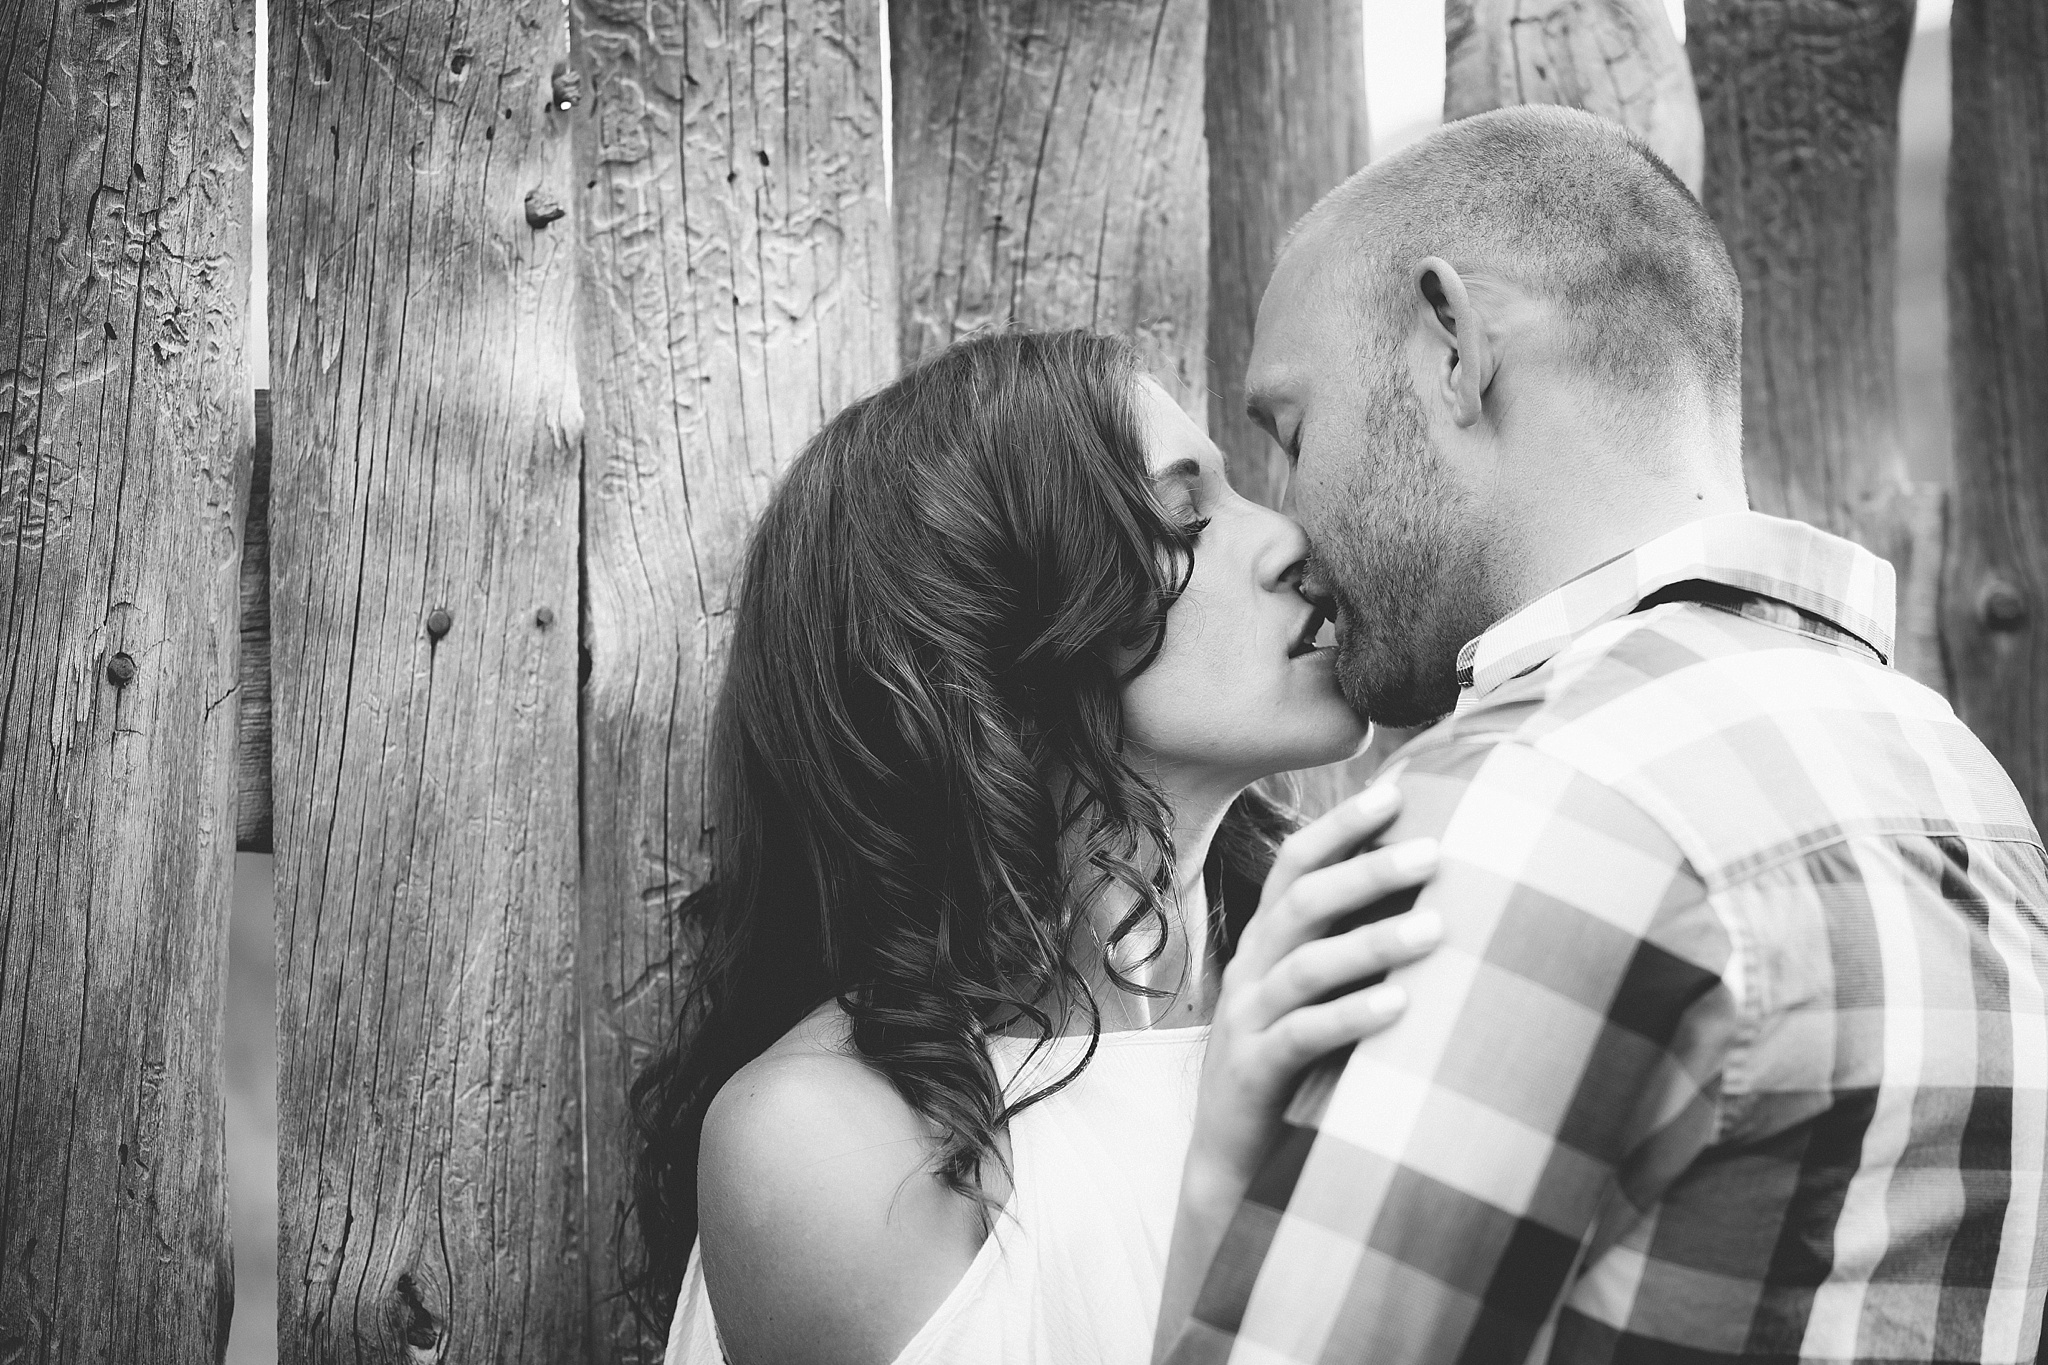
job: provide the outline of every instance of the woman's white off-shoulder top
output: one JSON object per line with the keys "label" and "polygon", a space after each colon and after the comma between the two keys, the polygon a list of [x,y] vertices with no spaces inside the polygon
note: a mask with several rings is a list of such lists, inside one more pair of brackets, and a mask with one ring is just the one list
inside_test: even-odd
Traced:
{"label": "woman's white off-shoulder top", "polygon": [[[1208,1028],[1104,1034],[1094,1060],[1076,1081],[1011,1120],[1012,1196],[963,1278],[895,1360],[895,1365],[1139,1365],[1149,1360],[1182,1166],[1191,1136],[1198,1080]],[[692,1253],[669,1338],[665,1365],[720,1365],[723,1358],[697,1252]],[[1030,1059],[1031,1040],[992,1038],[991,1058],[1012,1097],[1058,1077],[1085,1051],[1086,1037],[1056,1039],[1050,1050]]]}

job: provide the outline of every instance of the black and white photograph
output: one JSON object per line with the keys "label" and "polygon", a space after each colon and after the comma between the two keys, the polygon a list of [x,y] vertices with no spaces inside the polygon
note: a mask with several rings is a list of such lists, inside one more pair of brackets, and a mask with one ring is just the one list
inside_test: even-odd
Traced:
{"label": "black and white photograph", "polygon": [[2048,240],[2048,4],[2041,0],[0,0],[0,1365],[2048,1365],[2048,850]]}

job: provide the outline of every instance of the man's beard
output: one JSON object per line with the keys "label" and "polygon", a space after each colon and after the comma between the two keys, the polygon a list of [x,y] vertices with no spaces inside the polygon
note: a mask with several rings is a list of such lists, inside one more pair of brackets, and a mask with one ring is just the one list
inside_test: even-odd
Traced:
{"label": "man's beard", "polygon": [[1444,469],[1429,440],[1424,413],[1410,385],[1397,379],[1374,396],[1368,418],[1373,447],[1351,458],[1349,482],[1330,491],[1314,520],[1317,575],[1338,600],[1338,684],[1353,708],[1373,723],[1403,728],[1428,723],[1451,711],[1458,697],[1457,656],[1463,645],[1498,619],[1486,566],[1488,533],[1471,500]]}

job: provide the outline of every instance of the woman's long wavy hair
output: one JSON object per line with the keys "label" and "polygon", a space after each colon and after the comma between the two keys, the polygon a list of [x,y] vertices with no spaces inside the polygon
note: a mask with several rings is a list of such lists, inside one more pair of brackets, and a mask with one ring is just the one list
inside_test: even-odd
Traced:
{"label": "woman's long wavy hair", "polygon": [[[651,1327],[665,1329],[697,1228],[696,1168],[704,1116],[720,1086],[823,1002],[836,999],[851,1021],[851,1045],[933,1128],[935,1175],[973,1198],[1006,1118],[1079,1074],[1007,1103],[983,1042],[989,1032],[1027,1025],[1046,1038],[1086,1019],[1092,1057],[1100,1011],[1075,963],[1094,898],[1120,889],[1133,905],[1100,951],[1112,982],[1142,992],[1110,959],[1119,942],[1146,924],[1152,954],[1164,944],[1175,860],[1163,794],[1133,765],[1122,727],[1121,686],[1156,657],[1168,612],[1192,572],[1193,536],[1155,501],[1135,406],[1138,360],[1120,340],[1079,332],[989,334],[957,344],[835,416],[794,461],[750,542],[710,744],[713,876],[676,911],[690,956],[672,1036],[630,1089],[639,1146],[635,1204],[644,1250],[627,1289]],[[1226,953],[1251,909],[1287,816],[1249,792],[1229,811],[1207,867],[1215,939]]]}

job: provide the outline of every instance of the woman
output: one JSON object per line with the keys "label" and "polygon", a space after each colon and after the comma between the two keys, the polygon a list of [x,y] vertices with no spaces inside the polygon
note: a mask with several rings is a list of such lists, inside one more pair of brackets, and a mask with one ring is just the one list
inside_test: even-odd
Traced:
{"label": "woman", "polygon": [[1339,916],[1428,876],[1429,849],[1397,846],[1336,865],[1392,818],[1391,796],[1360,797],[1273,851],[1288,825],[1252,782],[1355,753],[1365,730],[1338,694],[1320,615],[1296,590],[1307,545],[1294,523],[1231,492],[1217,450],[1115,339],[1010,333],[963,342],[836,416],[794,463],[751,542],[712,742],[715,876],[681,913],[693,966],[677,1038],[633,1090],[644,1143],[638,1208],[649,1257],[640,1291],[662,1312],[680,1280],[668,1358],[681,1364],[1143,1361],[1148,1356],[1183,1161],[1194,1143],[1186,1217],[1223,1218],[1202,1192],[1239,1187],[1274,1131],[1292,1079],[1314,1057],[1386,1026],[1401,1006],[1397,986],[1347,989],[1426,950],[1435,934],[1411,915],[1325,937]]}

